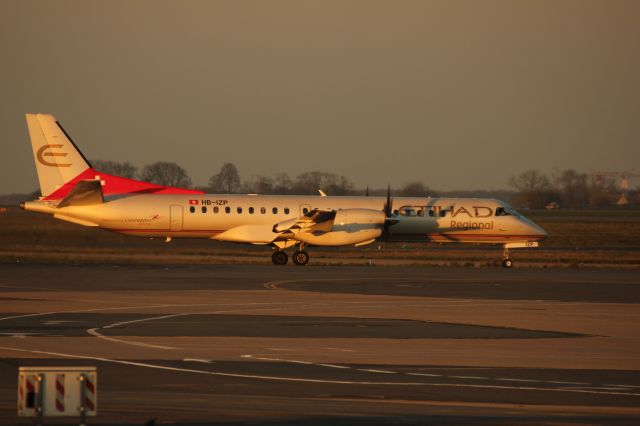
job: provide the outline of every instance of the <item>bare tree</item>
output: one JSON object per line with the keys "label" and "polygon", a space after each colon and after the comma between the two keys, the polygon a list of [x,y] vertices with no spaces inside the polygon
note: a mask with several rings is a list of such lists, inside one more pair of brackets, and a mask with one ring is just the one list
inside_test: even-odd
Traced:
{"label": "bare tree", "polygon": [[287,173],[276,173],[273,182],[273,194],[289,194],[291,191],[293,185],[292,181]]}
{"label": "bare tree", "polygon": [[551,185],[548,177],[538,170],[531,169],[510,178],[509,184],[520,192],[535,191],[545,191],[550,189]]}
{"label": "bare tree", "polygon": [[553,200],[554,196],[549,178],[539,170],[531,169],[510,178],[509,184],[519,191],[516,201],[519,206],[530,208],[544,208],[549,202]]}
{"label": "bare tree", "polygon": [[583,173],[579,173],[572,169],[568,169],[561,172],[554,173],[553,180],[561,199],[560,206],[568,208],[581,208],[586,206],[589,201],[589,197],[588,176]]}
{"label": "bare tree", "polygon": [[221,167],[220,172],[209,179],[209,185],[214,192],[223,192],[230,193],[237,192],[240,188],[240,176],[237,168],[233,163],[227,162]]}
{"label": "bare tree", "polygon": [[273,194],[273,179],[267,176],[262,175],[258,175],[253,177],[251,181],[244,182],[242,186],[242,192],[262,194]]}
{"label": "bare tree", "polygon": [[327,194],[334,195],[348,195],[353,189],[353,185],[346,177],[327,172],[314,171],[302,173],[298,176],[292,188],[292,192],[296,194],[312,194],[317,193],[318,189],[323,189]]}
{"label": "bare tree", "polygon": [[137,168],[129,162],[118,162],[107,160],[92,160],[91,162],[94,168],[98,171],[108,174],[122,177],[132,179],[136,178],[137,172]]}
{"label": "bare tree", "polygon": [[398,191],[398,196],[413,197],[425,197],[430,190],[423,183],[418,181],[413,181],[415,182],[410,182],[406,184],[403,188]]}
{"label": "bare tree", "polygon": [[141,178],[146,181],[160,185],[182,187],[191,187],[191,180],[184,169],[174,162],[157,162],[145,166],[142,171]]}

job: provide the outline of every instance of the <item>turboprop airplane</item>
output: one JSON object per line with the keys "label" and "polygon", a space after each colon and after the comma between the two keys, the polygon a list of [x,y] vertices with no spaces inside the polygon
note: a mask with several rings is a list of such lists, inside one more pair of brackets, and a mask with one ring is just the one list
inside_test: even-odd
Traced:
{"label": "turboprop airplane", "polygon": [[42,196],[37,200],[21,204],[22,209],[53,215],[54,218],[85,226],[100,228],[124,234],[147,237],[161,237],[169,241],[174,238],[204,238],[220,241],[264,245],[273,247],[272,262],[276,265],[288,264],[287,249],[294,248],[292,258],[295,265],[305,265],[310,260],[306,248],[312,246],[362,246],[378,240],[499,244],[503,247],[503,266],[509,268],[514,264],[509,256],[509,249],[537,246],[547,235],[543,229],[520,214],[506,203],[494,199],[422,197],[392,197],[389,190],[386,197],[342,196],[327,196],[321,192],[319,196],[206,194],[201,191],[154,184],[107,174],[94,169],[54,117],[46,114],[26,114],[27,123]]}

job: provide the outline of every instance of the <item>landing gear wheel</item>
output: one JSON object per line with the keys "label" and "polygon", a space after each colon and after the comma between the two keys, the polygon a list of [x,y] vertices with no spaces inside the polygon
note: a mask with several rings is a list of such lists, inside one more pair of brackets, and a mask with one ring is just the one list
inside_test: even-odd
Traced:
{"label": "landing gear wheel", "polygon": [[272,254],[272,261],[274,265],[286,265],[288,261],[288,255],[283,251],[277,251]]}
{"label": "landing gear wheel", "polygon": [[502,264],[504,268],[511,268],[513,265],[513,263],[511,259],[507,258],[503,260]]}
{"label": "landing gear wheel", "polygon": [[309,256],[306,252],[301,250],[302,251],[298,251],[292,256],[293,261],[296,265],[303,266],[307,264],[309,260]]}

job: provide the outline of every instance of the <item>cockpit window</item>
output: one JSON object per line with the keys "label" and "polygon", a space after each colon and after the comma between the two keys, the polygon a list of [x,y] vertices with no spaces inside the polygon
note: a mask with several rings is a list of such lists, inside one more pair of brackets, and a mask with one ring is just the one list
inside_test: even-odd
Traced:
{"label": "cockpit window", "polygon": [[495,216],[519,216],[518,212],[514,209],[510,207],[497,207],[495,212]]}

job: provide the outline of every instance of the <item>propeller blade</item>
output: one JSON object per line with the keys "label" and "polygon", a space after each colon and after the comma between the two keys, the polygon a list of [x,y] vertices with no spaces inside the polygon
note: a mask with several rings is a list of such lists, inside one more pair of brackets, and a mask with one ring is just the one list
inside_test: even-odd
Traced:
{"label": "propeller blade", "polygon": [[390,227],[399,221],[392,217],[392,206],[393,200],[391,197],[390,183],[388,186],[387,195],[386,201],[384,205],[385,221],[383,225],[383,237],[386,245],[388,241],[391,233]]}

